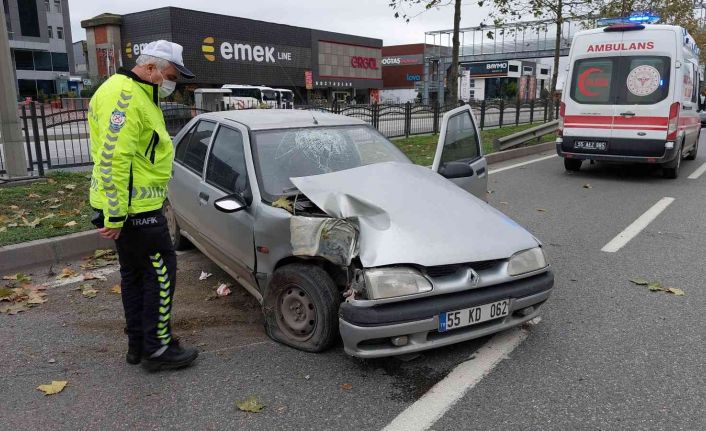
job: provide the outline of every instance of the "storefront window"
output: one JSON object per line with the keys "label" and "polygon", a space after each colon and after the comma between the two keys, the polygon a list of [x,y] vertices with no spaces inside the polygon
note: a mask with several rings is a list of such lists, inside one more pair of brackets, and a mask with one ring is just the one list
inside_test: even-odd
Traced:
{"label": "storefront window", "polygon": [[14,50],[15,64],[17,70],[34,70],[34,63],[32,53],[32,51],[24,50]]}
{"label": "storefront window", "polygon": [[61,71],[68,72],[69,70],[68,59],[68,55],[65,53],[52,53],[51,56],[52,56],[53,70],[56,71]]}
{"label": "storefront window", "polygon": [[52,71],[52,57],[50,52],[36,51],[33,52],[34,58],[35,70],[46,71]]}

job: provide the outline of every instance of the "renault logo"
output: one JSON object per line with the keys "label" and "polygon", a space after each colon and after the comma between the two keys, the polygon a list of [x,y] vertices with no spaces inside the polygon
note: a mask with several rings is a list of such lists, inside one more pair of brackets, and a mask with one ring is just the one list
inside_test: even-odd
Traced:
{"label": "renault logo", "polygon": [[480,277],[477,272],[473,269],[469,267],[468,278],[469,283],[472,287],[473,288],[478,287],[478,286],[480,282]]}
{"label": "renault logo", "polygon": [[207,37],[203,39],[202,50],[205,58],[209,61],[213,62],[216,58],[214,54],[215,50],[214,45],[215,41],[213,37]]}

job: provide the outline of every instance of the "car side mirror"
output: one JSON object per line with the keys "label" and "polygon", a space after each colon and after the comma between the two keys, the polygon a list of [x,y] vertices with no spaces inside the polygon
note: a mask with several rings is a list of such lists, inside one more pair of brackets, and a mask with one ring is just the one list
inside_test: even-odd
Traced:
{"label": "car side mirror", "polygon": [[242,197],[238,194],[233,194],[221,198],[214,201],[214,205],[216,209],[225,213],[234,213],[245,209],[248,205]]}
{"label": "car side mirror", "polygon": [[438,173],[448,179],[468,177],[473,176],[474,172],[472,168],[469,164],[462,162],[447,162],[440,166]]}

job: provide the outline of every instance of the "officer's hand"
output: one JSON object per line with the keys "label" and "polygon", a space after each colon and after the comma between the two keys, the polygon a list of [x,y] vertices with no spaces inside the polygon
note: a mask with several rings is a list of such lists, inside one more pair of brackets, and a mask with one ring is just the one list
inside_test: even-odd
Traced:
{"label": "officer's hand", "polygon": [[104,227],[99,229],[98,230],[100,234],[103,238],[113,240],[117,240],[119,237],[121,232],[121,228],[108,228]]}

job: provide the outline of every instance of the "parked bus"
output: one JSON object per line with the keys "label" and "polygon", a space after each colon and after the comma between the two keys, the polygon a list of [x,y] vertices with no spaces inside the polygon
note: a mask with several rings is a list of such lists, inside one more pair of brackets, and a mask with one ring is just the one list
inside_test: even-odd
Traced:
{"label": "parked bus", "polygon": [[278,107],[281,109],[294,109],[294,94],[292,90],[278,88],[274,88],[274,91],[278,93]]}
{"label": "parked bus", "polygon": [[278,93],[270,87],[245,85],[227,84],[221,87],[231,90],[231,95],[223,98],[226,105],[237,109],[272,108],[277,108],[278,102]]}

